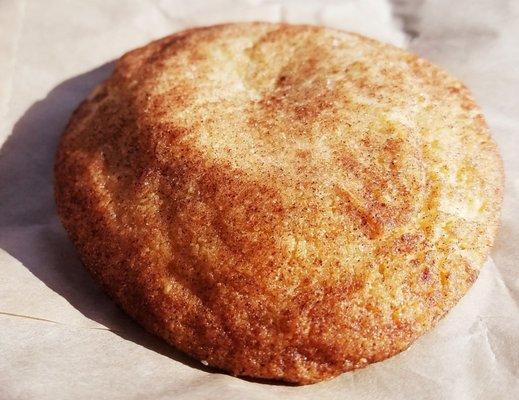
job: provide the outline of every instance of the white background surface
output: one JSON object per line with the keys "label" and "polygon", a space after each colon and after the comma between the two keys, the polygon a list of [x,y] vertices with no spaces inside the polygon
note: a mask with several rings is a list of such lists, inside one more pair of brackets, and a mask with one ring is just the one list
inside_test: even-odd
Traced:
{"label": "white background surface", "polygon": [[[84,1],[30,1],[0,0],[0,239],[0,399],[92,399],[275,399],[519,399],[519,138],[519,1],[419,0],[269,1],[253,0],[186,1],[146,0],[125,2],[112,0]],[[57,141],[73,109],[91,88],[110,73],[112,61],[126,51],[185,27],[237,20],[260,20],[316,23],[358,32],[407,48],[445,67],[469,86],[483,109],[503,156],[507,179],[502,224],[493,253],[472,290],[436,329],[416,342],[409,350],[389,360],[317,385],[294,387],[251,382],[212,372],[147,334],[120,311],[98,289],[81,266],[55,214],[52,193],[52,163]]]}

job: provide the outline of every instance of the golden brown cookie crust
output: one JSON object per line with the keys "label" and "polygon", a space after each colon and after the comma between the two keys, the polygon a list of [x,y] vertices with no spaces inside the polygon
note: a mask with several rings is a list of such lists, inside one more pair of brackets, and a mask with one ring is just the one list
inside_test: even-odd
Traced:
{"label": "golden brown cookie crust", "polygon": [[443,70],[403,50],[357,35],[320,27],[259,23],[245,23],[192,29],[169,36],[123,55],[112,74],[76,110],[61,141],[55,165],[55,191],[59,215],[88,269],[105,290],[137,321],[184,352],[237,375],[278,379],[305,385],[387,358],[405,349],[452,308],[474,282],[492,244],[497,227],[502,197],[503,174],[500,157],[482,116],[467,89]]}

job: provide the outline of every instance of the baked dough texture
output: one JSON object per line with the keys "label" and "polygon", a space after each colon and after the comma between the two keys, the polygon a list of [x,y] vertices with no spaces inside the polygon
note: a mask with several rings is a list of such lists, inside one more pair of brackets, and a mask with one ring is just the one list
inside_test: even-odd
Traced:
{"label": "baked dough texture", "polygon": [[299,384],[316,382],[387,358],[407,348],[414,340],[432,328],[443,315],[456,304],[474,282],[492,244],[496,232],[502,198],[503,172],[500,158],[482,115],[465,86],[435,65],[395,47],[354,34],[320,27],[248,22],[192,29],[163,38],[122,56],[113,72],[75,111],[61,141],[55,165],[55,193],[59,214],[87,269],[124,310],[149,330],[184,352],[235,375],[283,380]]}

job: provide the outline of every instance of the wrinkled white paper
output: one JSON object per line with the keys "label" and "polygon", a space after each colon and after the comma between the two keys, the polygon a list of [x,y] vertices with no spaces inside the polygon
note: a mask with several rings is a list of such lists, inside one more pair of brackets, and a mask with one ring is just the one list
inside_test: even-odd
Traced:
{"label": "wrinkled white paper", "polygon": [[[273,399],[518,399],[519,395],[519,137],[519,3],[510,1],[420,0],[270,1],[266,0],[170,1],[163,0],[27,1],[3,0],[0,4],[0,232],[0,399]],[[484,111],[503,156],[507,180],[502,225],[491,257],[471,291],[433,331],[416,342],[409,350],[385,362],[314,385],[299,387],[251,382],[215,372],[185,356],[145,332],[115,307],[86,274],[56,217],[52,193],[52,164],[57,141],[74,107],[112,70],[111,62],[126,51],[170,33],[190,26],[242,20],[258,20],[315,23],[357,32],[407,48],[443,66],[468,84]]]}

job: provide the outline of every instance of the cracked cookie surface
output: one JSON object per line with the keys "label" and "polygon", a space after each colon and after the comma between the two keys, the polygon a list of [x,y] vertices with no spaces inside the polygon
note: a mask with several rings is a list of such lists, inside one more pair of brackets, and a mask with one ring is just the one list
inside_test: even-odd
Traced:
{"label": "cracked cookie surface", "polygon": [[480,111],[466,88],[443,70],[403,50],[357,35],[319,27],[261,23],[249,23],[197,28],[175,34],[128,53],[119,60],[112,76],[98,87],[76,110],[60,143],[55,169],[57,210],[86,267],[112,297],[143,326],[186,353],[237,375],[277,379],[303,384],[319,381],[391,356],[405,349],[452,308],[474,282],[494,240],[501,205],[503,176],[500,158]]}

